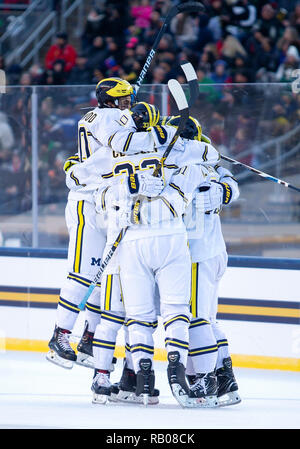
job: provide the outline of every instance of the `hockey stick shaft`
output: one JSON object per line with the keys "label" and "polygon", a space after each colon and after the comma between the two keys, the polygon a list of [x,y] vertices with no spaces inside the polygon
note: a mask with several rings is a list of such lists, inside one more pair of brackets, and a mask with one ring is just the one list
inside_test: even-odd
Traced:
{"label": "hockey stick shaft", "polygon": [[203,12],[205,9],[201,3],[197,2],[187,2],[187,3],[176,5],[171,8],[166,17],[160,30],[157,35],[153,45],[146,60],[146,61],[136,82],[136,93],[137,93],[145,77],[159,45],[161,39],[171,21],[177,14],[185,12]]}
{"label": "hockey stick shaft", "polygon": [[260,176],[264,178],[272,181],[298,192],[300,192],[300,188],[296,187],[285,181],[279,179],[275,177],[261,171],[245,164],[223,155],[221,155],[221,159],[225,160],[235,165],[237,165],[243,167]]}
{"label": "hockey stick shaft", "polygon": [[[182,131],[189,116],[189,111],[187,101],[184,93],[178,81],[174,80],[169,80],[168,85],[171,93],[175,100],[180,113],[181,119],[178,127],[175,134],[172,139],[170,143],[166,149],[161,159],[153,172],[153,176],[158,176],[160,168],[162,167],[166,159],[170,153],[179,136]],[[100,279],[104,271],[116,250],[123,238],[126,233],[128,226],[121,230],[107,255],[106,256],[93,280],[90,285],[84,297],[77,307],[81,310],[83,310],[88,299],[92,293]],[[141,200],[137,200],[135,206],[139,210]]]}

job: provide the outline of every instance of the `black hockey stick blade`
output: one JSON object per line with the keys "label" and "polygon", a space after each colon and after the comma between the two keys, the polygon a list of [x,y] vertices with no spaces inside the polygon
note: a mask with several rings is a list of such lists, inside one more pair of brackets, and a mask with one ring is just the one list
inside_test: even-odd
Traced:
{"label": "black hockey stick blade", "polygon": [[189,85],[190,95],[190,99],[188,103],[189,107],[192,107],[199,96],[200,94],[199,86],[198,82],[197,75],[192,64],[186,61],[181,62],[181,67],[184,73]]}

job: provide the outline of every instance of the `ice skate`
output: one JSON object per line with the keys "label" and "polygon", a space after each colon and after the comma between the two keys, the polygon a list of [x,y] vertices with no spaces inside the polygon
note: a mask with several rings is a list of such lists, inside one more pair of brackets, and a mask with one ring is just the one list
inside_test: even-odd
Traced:
{"label": "ice skate", "polygon": [[46,356],[47,360],[59,366],[67,369],[71,369],[77,357],[75,352],[70,345],[69,338],[71,332],[68,330],[60,328],[56,326],[52,337],[48,344],[50,349]]}
{"label": "ice skate", "polygon": [[[136,396],[136,376],[135,372],[127,367],[127,363],[125,360],[121,378],[119,382],[112,385],[111,392],[110,401],[130,402],[128,403],[143,404],[143,396]],[[159,390],[154,387],[153,395],[148,397],[148,405],[154,405],[159,403]]]}
{"label": "ice skate", "polygon": [[196,407],[203,407],[210,408],[219,406],[219,402],[217,396],[217,390],[218,392],[217,383],[217,379],[215,373],[211,372],[212,373],[197,374],[192,380],[190,384],[190,393],[191,405],[194,401]]}
{"label": "ice skate", "polygon": [[233,372],[232,365],[232,361],[230,357],[223,359],[223,367],[219,368],[216,372],[217,377],[218,391],[217,395],[219,400],[219,406],[225,406],[237,404],[241,402],[241,399],[238,392],[238,386]]}
{"label": "ice skate", "polygon": [[92,403],[99,404],[106,404],[111,393],[111,383],[109,377],[110,373],[108,372],[103,372],[95,369],[93,381],[91,389],[93,392],[93,396]]}
{"label": "ice skate", "polygon": [[190,407],[189,402],[189,389],[188,385],[186,381],[185,373],[185,369],[184,365],[180,361],[180,355],[178,351],[168,352],[168,362],[169,362],[167,370],[168,379],[171,390],[173,395],[179,404],[183,407]]}
{"label": "ice skate", "polygon": [[94,369],[93,345],[93,341],[94,333],[88,331],[88,323],[86,320],[83,334],[79,343],[78,342],[77,350],[77,352],[78,350],[76,363],[79,365],[90,368]]}
{"label": "ice skate", "polygon": [[136,375],[136,397],[142,396],[144,406],[149,404],[149,397],[153,396],[154,390],[154,385],[155,381],[154,370],[152,370],[152,363],[151,359],[147,358],[148,359],[141,359],[139,362],[140,369]]}

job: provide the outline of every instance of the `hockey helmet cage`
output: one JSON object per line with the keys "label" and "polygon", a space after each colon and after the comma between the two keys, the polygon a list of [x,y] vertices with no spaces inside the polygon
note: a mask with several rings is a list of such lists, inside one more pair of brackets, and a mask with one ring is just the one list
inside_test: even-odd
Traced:
{"label": "hockey helmet cage", "polygon": [[160,117],[160,113],[158,108],[155,105],[144,102],[135,103],[131,109],[132,117],[138,130],[146,130],[147,128],[155,126],[158,122]]}
{"label": "hockey helmet cage", "polygon": [[118,107],[118,99],[121,97],[131,96],[131,105],[134,102],[135,92],[133,88],[129,82],[120,78],[114,77],[106,78],[99,81],[96,87],[96,99],[97,97],[99,107],[102,108],[109,107],[108,102],[109,101],[113,103]]}
{"label": "hockey helmet cage", "polygon": [[[202,128],[200,124],[197,119],[191,116],[189,116],[184,129],[180,135],[182,137],[190,140],[194,140],[201,141],[202,129]],[[180,116],[173,116],[167,121],[167,125],[171,126],[178,127],[180,119]]]}

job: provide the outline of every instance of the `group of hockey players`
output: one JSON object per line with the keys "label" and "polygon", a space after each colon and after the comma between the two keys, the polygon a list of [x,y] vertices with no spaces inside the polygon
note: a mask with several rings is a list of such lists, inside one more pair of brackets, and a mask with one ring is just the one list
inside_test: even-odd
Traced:
{"label": "group of hockey players", "polygon": [[[153,368],[154,346],[154,333],[158,326],[158,317],[162,318],[168,364],[167,375],[172,394],[181,406],[193,408],[225,406],[241,402],[226,338],[216,319],[218,300],[218,285],[227,265],[227,252],[221,229],[220,210],[239,197],[238,184],[229,171],[220,165],[220,155],[203,132],[198,121],[191,115],[156,177],[153,173],[177,131],[181,116],[161,117],[157,106],[136,100],[133,87],[126,81],[119,78],[108,78],[100,81],[95,88],[98,106],[84,115],[78,123],[78,152],[65,162],[66,181],[69,191],[65,217],[69,235],[68,260],[68,274],[60,293],[54,332],[49,344],[47,359],[66,368],[71,368],[74,363],[93,368],[94,374],[91,387],[94,403],[113,401],[153,404],[159,403],[159,390],[155,388],[155,372]],[[80,312],[79,306],[107,254],[115,243],[117,248],[85,305],[85,327],[76,351],[72,348],[70,337]],[[120,382],[112,384],[110,375],[116,362],[114,355],[118,333],[122,327],[125,340],[125,355]],[[122,240],[117,241],[123,228]]]}

